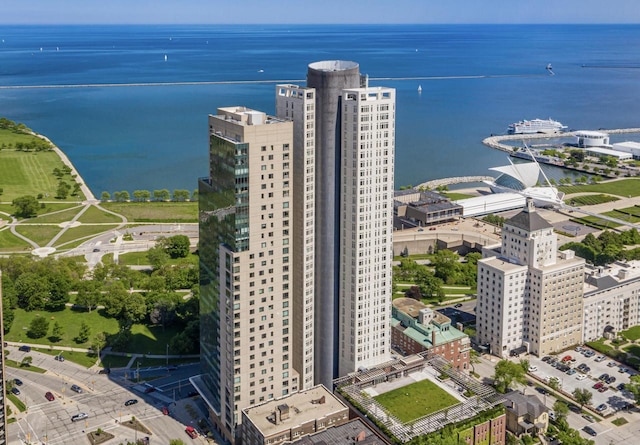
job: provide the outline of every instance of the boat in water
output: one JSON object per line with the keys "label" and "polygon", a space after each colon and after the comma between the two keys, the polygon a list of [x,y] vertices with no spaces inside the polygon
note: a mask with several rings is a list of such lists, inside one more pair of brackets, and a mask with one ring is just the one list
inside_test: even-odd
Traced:
{"label": "boat in water", "polygon": [[524,134],[547,133],[558,133],[567,129],[568,127],[559,122],[550,118],[545,120],[541,119],[523,120],[509,125],[507,130],[508,134]]}

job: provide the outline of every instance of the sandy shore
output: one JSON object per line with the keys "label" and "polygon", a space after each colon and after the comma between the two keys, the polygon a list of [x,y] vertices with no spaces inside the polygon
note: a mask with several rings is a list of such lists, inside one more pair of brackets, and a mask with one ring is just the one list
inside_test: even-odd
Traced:
{"label": "sandy shore", "polygon": [[74,180],[80,184],[81,191],[83,192],[86,201],[95,202],[99,202],[92,193],[88,186],[86,184],[81,176],[69,159],[66,154],[53,143],[50,139],[43,135],[37,133],[33,133],[33,135],[47,141],[52,145],[53,151],[57,153],[63,163],[71,169],[71,176],[76,175]]}

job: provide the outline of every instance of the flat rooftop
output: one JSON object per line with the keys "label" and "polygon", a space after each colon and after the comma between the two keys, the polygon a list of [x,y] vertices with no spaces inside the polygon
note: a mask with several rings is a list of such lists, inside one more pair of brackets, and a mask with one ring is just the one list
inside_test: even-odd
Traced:
{"label": "flat rooftop", "polygon": [[[290,429],[314,420],[348,409],[343,403],[339,400],[324,386],[320,385],[304,391],[299,392],[283,398],[277,399],[252,407],[242,410],[265,438],[284,429]],[[288,405],[289,414],[288,418],[282,420],[276,425],[274,421],[274,414],[277,408],[283,405]]]}

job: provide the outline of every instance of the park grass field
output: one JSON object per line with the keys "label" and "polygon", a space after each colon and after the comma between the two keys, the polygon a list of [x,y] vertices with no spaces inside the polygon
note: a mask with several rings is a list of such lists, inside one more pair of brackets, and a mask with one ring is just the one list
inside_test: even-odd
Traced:
{"label": "park grass field", "polygon": [[569,204],[573,206],[582,206],[595,205],[604,203],[609,202],[613,202],[619,200],[619,198],[614,196],[603,194],[598,194],[596,195],[586,195],[573,197],[568,200]]}
{"label": "park grass field", "polygon": [[100,205],[104,208],[124,216],[131,222],[186,222],[197,223],[198,206],[198,202],[131,202],[127,203],[117,202],[100,203]]}
{"label": "park grass field", "polygon": [[14,235],[8,228],[4,230],[0,231],[0,252],[13,252],[21,250],[31,250],[31,245],[23,240]]}
{"label": "park grass field", "polygon": [[[580,193],[592,192],[609,194],[624,197],[633,197],[640,196],[640,178],[629,178],[616,181],[612,181],[594,184],[565,186],[558,187],[559,190],[569,195]],[[570,198],[565,198],[565,201],[570,201]]]}
{"label": "park grass field", "polygon": [[21,222],[21,224],[59,224],[63,222],[70,221],[76,216],[83,207],[82,205],[77,205],[73,207],[65,210],[59,209],[49,213],[33,218],[26,219]]}
{"label": "park grass field", "polygon": [[423,380],[376,396],[375,395],[374,399],[402,422],[406,423],[448,407],[453,406],[461,402],[429,380]]}
{"label": "park grass field", "polygon": [[91,206],[79,217],[78,221],[85,224],[110,223],[115,223],[117,224],[122,222],[122,218],[119,217],[110,213],[105,212],[101,207]]}
{"label": "park grass field", "polygon": [[70,228],[56,241],[55,246],[59,246],[74,240],[87,238],[105,232],[116,229],[119,225],[102,224],[98,225],[84,224],[79,226]]}
{"label": "park grass field", "polygon": [[[3,192],[1,199],[9,202],[18,197],[26,195],[36,196],[40,194],[53,201],[57,191],[58,179],[53,174],[53,168],[62,168],[64,165],[57,154],[52,151],[30,152],[19,151],[12,149],[0,150],[0,176],[2,183]],[[82,200],[84,198],[70,196],[60,202],[68,201],[70,202]],[[74,181],[66,175],[63,179],[69,184]]]}
{"label": "park grass field", "polygon": [[[119,255],[118,260],[118,264],[129,266],[150,265],[147,257],[147,250],[142,252],[131,252]],[[199,258],[196,254],[191,253],[185,258],[170,259],[166,262],[170,265],[175,265],[190,264],[197,265]],[[113,258],[113,254],[109,254]]]}
{"label": "park grass field", "polygon": [[40,246],[44,246],[58,233],[62,230],[59,226],[55,225],[21,225],[16,226],[16,231],[22,235],[28,238]]}

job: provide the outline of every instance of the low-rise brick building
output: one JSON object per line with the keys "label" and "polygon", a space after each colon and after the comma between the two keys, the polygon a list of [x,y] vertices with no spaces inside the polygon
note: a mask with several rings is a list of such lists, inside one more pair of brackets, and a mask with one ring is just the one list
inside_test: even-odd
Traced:
{"label": "low-rise brick building", "polygon": [[408,355],[428,351],[443,357],[459,370],[467,370],[469,366],[470,354],[470,339],[466,334],[452,325],[451,319],[440,313],[432,310],[419,301],[409,298],[398,298],[393,301],[391,326],[391,339],[393,347]]}

